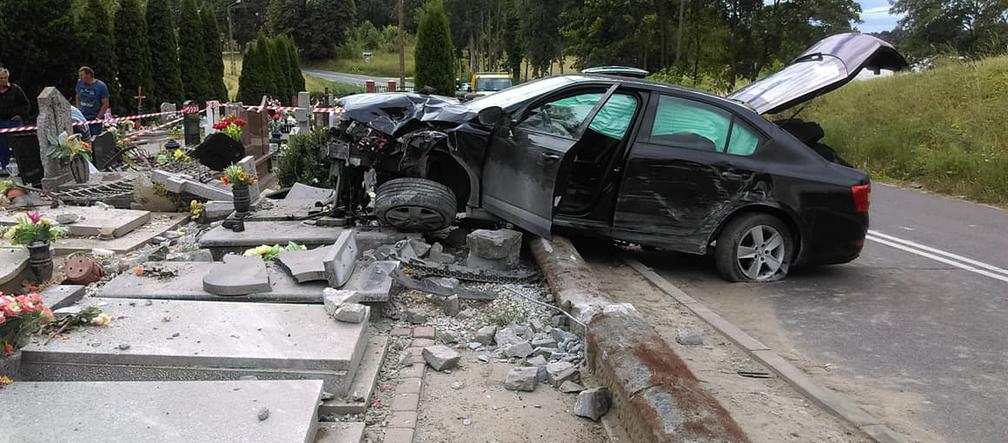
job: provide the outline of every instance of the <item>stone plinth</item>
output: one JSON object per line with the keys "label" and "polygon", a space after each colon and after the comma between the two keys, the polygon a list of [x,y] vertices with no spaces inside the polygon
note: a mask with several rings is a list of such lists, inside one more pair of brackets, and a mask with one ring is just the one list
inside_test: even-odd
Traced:
{"label": "stone plinth", "polygon": [[[79,220],[65,225],[69,230],[69,235],[79,237],[87,237],[98,236],[103,234],[115,237],[121,237],[133,231],[151,220],[151,215],[149,211],[128,210],[124,209],[104,208],[97,206],[84,207],[72,206],[63,206],[56,209],[44,209],[40,211],[43,217],[58,221],[61,216],[77,216]],[[0,225],[6,226],[15,225],[20,214],[14,213],[0,217]]]}

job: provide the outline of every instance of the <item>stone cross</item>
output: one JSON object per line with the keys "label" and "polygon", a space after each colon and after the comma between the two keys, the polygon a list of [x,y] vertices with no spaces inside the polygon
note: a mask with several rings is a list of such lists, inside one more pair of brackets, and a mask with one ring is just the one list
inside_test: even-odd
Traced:
{"label": "stone cross", "polygon": [[60,133],[65,131],[68,135],[73,133],[70,117],[70,104],[55,87],[45,87],[38,97],[37,135],[40,148],[40,155],[44,171],[44,176],[42,182],[43,189],[47,191],[54,191],[61,185],[72,179],[72,174],[67,166],[61,164],[59,160],[51,158],[48,154],[52,147],[50,140],[57,140]]}

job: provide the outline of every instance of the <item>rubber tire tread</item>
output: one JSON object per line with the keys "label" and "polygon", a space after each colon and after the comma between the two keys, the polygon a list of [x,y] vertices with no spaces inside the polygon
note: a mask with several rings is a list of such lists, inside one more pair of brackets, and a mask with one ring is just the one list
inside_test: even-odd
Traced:
{"label": "rubber tire tread", "polygon": [[386,220],[385,215],[391,209],[402,206],[418,206],[430,209],[443,216],[444,221],[443,226],[426,231],[431,232],[446,228],[455,221],[457,205],[455,195],[447,186],[432,180],[420,178],[396,178],[388,181],[379,186],[376,191],[374,204],[376,216],[385,224],[403,230],[412,230],[407,228],[398,227]]}
{"label": "rubber tire tread", "polygon": [[[786,223],[773,215],[760,212],[751,212],[742,214],[732,219],[722,230],[717,239],[714,254],[716,268],[724,279],[731,282],[768,282],[777,281],[785,278],[790,267],[794,252],[794,237]],[[765,225],[772,226],[784,237],[785,253],[783,272],[773,279],[761,281],[751,280],[736,266],[737,245],[745,233],[757,225]]]}

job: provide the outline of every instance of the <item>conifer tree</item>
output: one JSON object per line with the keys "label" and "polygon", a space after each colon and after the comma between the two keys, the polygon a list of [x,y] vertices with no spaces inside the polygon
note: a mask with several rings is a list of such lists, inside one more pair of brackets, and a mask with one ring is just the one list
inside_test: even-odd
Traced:
{"label": "conifer tree", "polygon": [[208,79],[212,93],[211,98],[219,100],[228,100],[228,94],[227,89],[223,79],[224,75],[224,65],[222,51],[222,40],[217,20],[212,7],[212,3],[206,3],[201,12],[201,17],[203,26],[204,34],[205,49],[204,53],[207,60],[207,71]]}
{"label": "conifer tree", "polygon": [[88,66],[95,70],[96,76],[106,82],[110,88],[115,85],[116,73],[115,40],[113,36],[112,24],[109,13],[100,0],[87,0],[82,9],[75,26],[76,38],[80,44],[80,51],[77,55],[79,64]]}
{"label": "conifer tree", "polygon": [[170,10],[168,2],[162,1],[147,1],[146,20],[150,51],[150,66],[152,77],[156,77],[157,81],[153,82],[153,89],[146,94],[151,101],[156,104],[163,102],[177,102],[183,98],[183,87],[180,73],[178,45],[175,28],[174,17]]}
{"label": "conifer tree", "polygon": [[[146,24],[138,0],[120,0],[120,5],[115,17],[115,49],[117,65],[117,80],[115,86],[110,85],[112,97],[112,105],[118,115],[133,114],[143,110],[137,108],[137,102],[132,98],[141,90],[150,91],[153,83],[149,64],[150,56]],[[144,107],[150,109],[149,105]]]}
{"label": "conifer tree", "polygon": [[289,53],[287,58],[290,65],[288,72],[290,76],[290,80],[292,92],[295,94],[305,90],[305,80],[300,67],[298,50],[293,39],[288,36],[283,36],[282,38],[285,43],[286,51]]}
{"label": "conifer tree", "polygon": [[421,10],[417,33],[417,39],[415,51],[415,64],[416,70],[414,83],[418,88],[431,87],[436,93],[450,96],[455,92],[454,53],[449,22],[442,0],[430,0]]}
{"label": "conifer tree", "polygon": [[208,79],[208,74],[203,33],[203,28],[195,0],[183,0],[179,22],[179,51],[180,69],[185,99],[203,101],[213,95]]}

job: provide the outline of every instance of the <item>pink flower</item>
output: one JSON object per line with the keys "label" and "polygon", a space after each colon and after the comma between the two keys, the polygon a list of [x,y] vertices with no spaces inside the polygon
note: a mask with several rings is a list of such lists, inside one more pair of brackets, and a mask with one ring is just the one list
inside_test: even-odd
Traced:
{"label": "pink flower", "polygon": [[33,213],[28,213],[27,216],[29,219],[33,224],[37,224],[42,218],[42,214],[37,211]]}
{"label": "pink flower", "polygon": [[28,297],[23,295],[15,296],[17,302],[20,306],[21,311],[25,314],[30,314],[36,312],[35,306],[29,301]]}
{"label": "pink flower", "polygon": [[6,317],[2,311],[0,311],[0,324],[2,324],[6,322]]}

